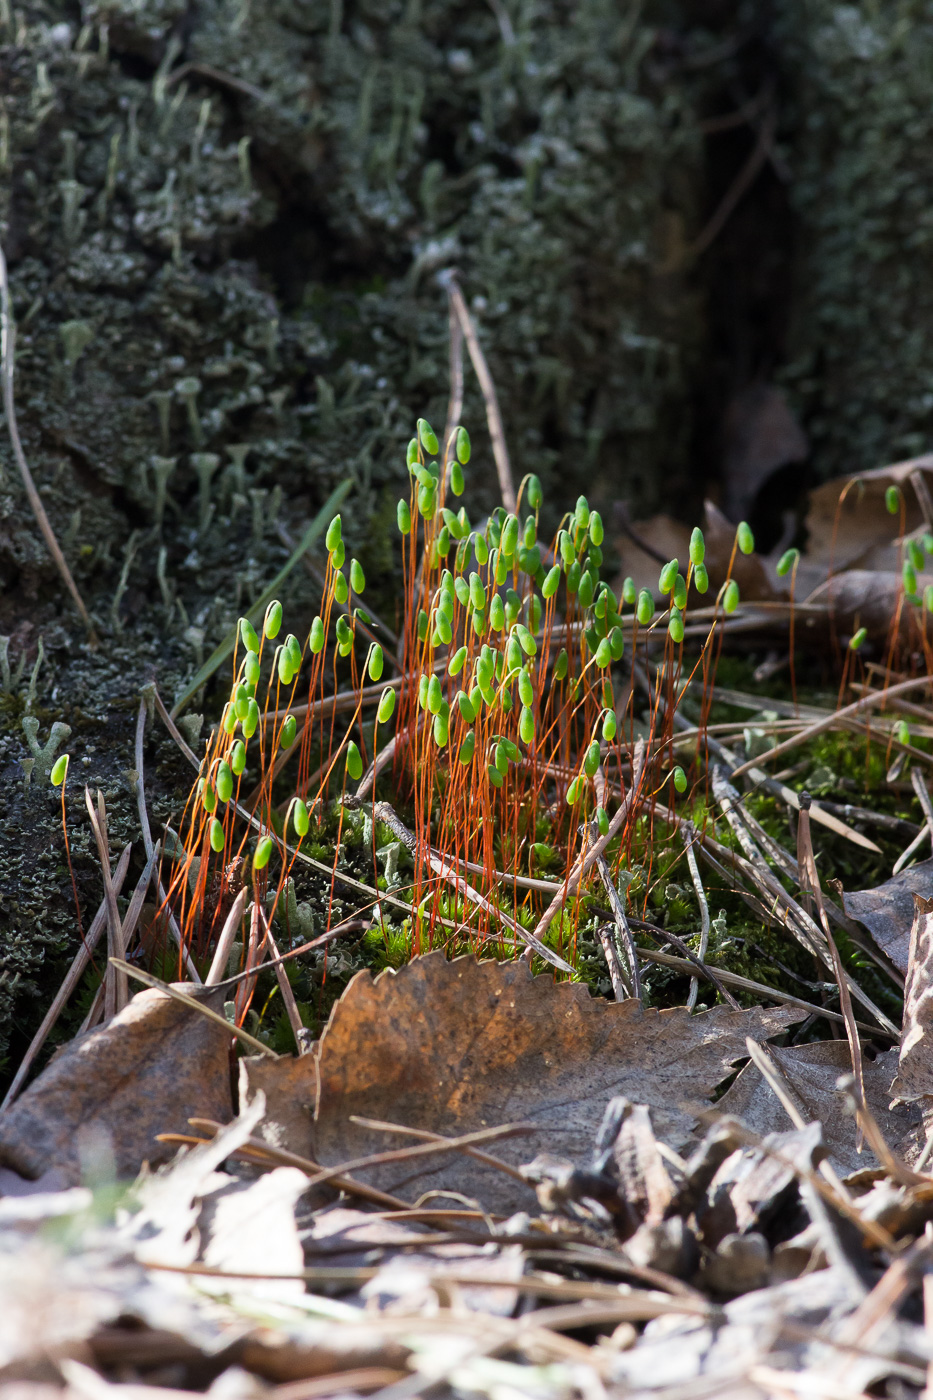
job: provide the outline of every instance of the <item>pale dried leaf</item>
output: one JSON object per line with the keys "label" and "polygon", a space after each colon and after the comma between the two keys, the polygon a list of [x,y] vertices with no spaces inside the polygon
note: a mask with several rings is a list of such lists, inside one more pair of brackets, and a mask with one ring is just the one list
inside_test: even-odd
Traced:
{"label": "pale dried leaf", "polygon": [[[204,1196],[198,1223],[199,1234],[203,1242],[201,1258],[205,1264],[229,1274],[260,1274],[299,1275],[304,1266],[304,1255],[295,1220],[295,1207],[307,1188],[307,1175],[293,1167],[279,1167],[251,1182],[226,1178],[215,1183],[212,1190]],[[236,1296],[248,1293],[284,1298],[305,1293],[304,1283],[298,1277],[291,1279],[250,1280],[245,1278],[217,1280],[204,1279],[203,1284],[208,1290]]]}
{"label": "pale dried leaf", "polygon": [[[772,1047],[770,1051],[805,1122],[821,1122],[830,1160],[842,1176],[877,1164],[874,1155],[867,1147],[859,1154],[856,1150],[856,1129],[854,1119],[846,1115],[846,1100],[836,1087],[839,1077],[852,1071],[847,1041],[838,1040],[782,1048]],[[754,1064],[748,1064],[716,1105],[720,1113],[734,1115],[757,1134],[783,1133],[792,1126],[786,1112]],[[895,1149],[906,1141],[919,1122],[919,1114],[906,1107],[891,1111],[889,1090],[896,1054],[892,1049],[873,1061],[863,1060],[866,1100],[890,1146]]]}
{"label": "pale dried leaf", "polygon": [[933,1095],[933,1046],[930,1041],[933,1028],[933,900],[914,895],[915,910],[910,939],[907,976],[905,987],[903,1022],[897,1074],[891,1086],[891,1095],[895,1102],[902,1101],[912,1102]]}
{"label": "pale dried leaf", "polygon": [[[168,1161],[176,1149],[156,1142],[157,1133],[187,1131],[187,1118],[198,1115],[226,1122],[232,1115],[228,1059],[230,1032],[158,990],[141,991],[108,1025],[64,1045],[37,1079],[0,1119],[0,1163],[31,1179],[57,1168],[64,1184],[77,1184],[81,1178],[80,1140],[106,1142],[112,1147],[114,1167],[119,1178],[135,1177],[143,1163]],[[223,991],[184,985],[183,990],[204,1000],[214,1011],[222,1008]]]}
{"label": "pale dried leaf", "polygon": [[[349,1121],[353,1114],[452,1136],[516,1120],[534,1123],[533,1135],[496,1143],[494,1154],[516,1166],[546,1149],[581,1164],[588,1161],[607,1100],[620,1094],[649,1105],[656,1136],[675,1148],[687,1140],[694,1123],[694,1108],[706,1102],[735,1060],[745,1055],[744,1036],[765,1039],[800,1017],[787,1007],[736,1011],[720,1006],[693,1017],[683,1008],[645,1010],[637,1001],[614,1003],[593,999],[582,984],[556,984],[550,975],[533,977],[525,961],[498,963],[465,957],[449,962],[438,952],[412,960],[397,973],[358,973],[334,1008],[314,1058],[319,1082],[313,1140],[315,1159],[328,1166],[412,1142]],[[480,1199],[488,1208],[507,1213],[534,1204],[530,1189],[468,1157],[451,1155],[370,1169],[358,1175],[387,1191],[447,1189]],[[272,1083],[267,1082],[268,1116],[281,1122]]]}
{"label": "pale dried leaf", "polygon": [[878,946],[904,976],[908,974],[910,939],[914,915],[914,896],[918,895],[926,899],[933,897],[933,859],[927,859],[892,877],[875,888],[847,893],[845,897],[846,912],[865,926]]}

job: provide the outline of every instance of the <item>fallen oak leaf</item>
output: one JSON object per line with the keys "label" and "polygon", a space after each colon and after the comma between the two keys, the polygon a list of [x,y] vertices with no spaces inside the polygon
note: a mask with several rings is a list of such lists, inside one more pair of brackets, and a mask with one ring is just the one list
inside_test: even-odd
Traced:
{"label": "fallen oak leaf", "polygon": [[[517,1116],[534,1124],[535,1132],[520,1143],[500,1142],[496,1153],[515,1166],[548,1147],[582,1162],[588,1158],[608,1099],[620,1093],[649,1105],[658,1138],[676,1148],[688,1139],[696,1120],[689,1105],[704,1103],[745,1051],[745,1037],[768,1038],[800,1017],[787,1007],[736,1011],[721,1006],[692,1017],[685,1008],[646,1010],[636,1001],[614,1003],[593,999],[582,984],[556,984],[549,975],[533,977],[524,960],[500,963],[463,957],[450,962],[436,951],[372,979],[368,972],[358,973],[334,1007],[313,1060],[317,1078],[315,1121],[306,1125],[316,1160],[329,1167],[403,1143],[350,1117],[382,1119],[456,1138]],[[412,1181],[478,1198],[490,1210],[507,1213],[532,1203],[531,1190],[467,1157],[438,1159],[429,1165],[387,1164],[362,1171],[363,1178],[395,1193]],[[268,1120],[281,1121],[274,1085],[275,1067],[270,1064],[263,1071]],[[282,1116],[294,1119],[287,1105],[281,1105]]]}
{"label": "fallen oak leaf", "polygon": [[[232,1027],[220,1025],[157,989],[138,993],[106,1026],[76,1039],[60,1049],[40,1076],[0,1118],[0,1162],[32,1180],[57,1167],[66,1186],[81,1182],[79,1140],[82,1133],[107,1135],[112,1145],[115,1169],[120,1178],[134,1178],[144,1162],[166,1161],[172,1152],[156,1142],[158,1132],[186,1128],[188,1117],[198,1112],[226,1122],[233,1116],[228,1067]],[[212,1006],[221,1003],[223,991],[185,985],[185,995]]]}

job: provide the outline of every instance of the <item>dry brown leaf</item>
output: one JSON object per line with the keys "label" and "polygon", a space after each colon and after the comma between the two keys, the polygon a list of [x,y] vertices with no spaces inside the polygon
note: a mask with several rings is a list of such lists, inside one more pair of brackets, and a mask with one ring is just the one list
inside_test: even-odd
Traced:
{"label": "dry brown leaf", "polygon": [[[831,1161],[842,1176],[877,1164],[869,1148],[857,1154],[855,1120],[846,1114],[844,1097],[836,1088],[838,1078],[852,1071],[847,1041],[838,1040],[780,1048],[772,1047],[770,1051],[805,1122],[820,1122]],[[719,1112],[740,1118],[743,1124],[761,1136],[784,1132],[792,1126],[786,1112],[754,1064],[748,1064],[716,1106]],[[889,1088],[896,1054],[893,1050],[863,1063],[866,1099],[890,1146],[896,1151],[917,1127],[920,1115],[905,1107],[893,1111],[889,1109]]]}
{"label": "dry brown leaf", "polygon": [[900,486],[903,493],[907,534],[921,527],[924,522],[909,476],[917,469],[923,474],[928,489],[932,487],[933,457],[922,457],[862,473],[855,477],[834,479],[811,491],[805,525],[808,539],[806,557],[809,563],[822,565],[824,576],[831,570],[838,572],[847,569],[898,570],[900,564],[894,544],[900,525],[900,517],[889,515],[885,505],[885,492],[891,484]]}
{"label": "dry brown leaf", "polygon": [[[120,1178],[135,1177],[144,1161],[155,1163],[168,1160],[176,1149],[154,1141],[157,1133],[187,1131],[187,1118],[198,1115],[225,1122],[232,1116],[228,1053],[231,1039],[229,1032],[158,990],[141,991],[108,1025],[64,1045],[36,1081],[0,1118],[0,1162],[32,1180],[55,1168],[64,1184],[77,1184],[81,1177],[81,1142],[103,1141],[112,1147],[115,1170]],[[181,988],[215,1010],[222,1010],[223,989],[199,989],[187,983]]]}
{"label": "dry brown leaf", "polygon": [[891,1086],[891,1095],[895,1102],[913,1102],[933,1095],[933,1046],[930,1039],[933,1026],[933,900],[914,895],[915,910],[910,939],[907,976],[905,987],[903,1022],[897,1074]]}
{"label": "dry brown leaf", "polygon": [[[903,594],[903,580],[900,572],[854,568],[837,574],[813,589],[806,601],[808,605],[824,605],[836,628],[844,634],[853,632],[864,626],[872,640],[883,641],[889,634]],[[900,608],[898,631],[903,636],[909,635],[912,627],[918,625],[918,609],[905,601]],[[933,580],[933,575],[918,573],[918,587],[920,594]]]}
{"label": "dry brown leaf", "polygon": [[[358,973],[334,1008],[315,1055],[319,1090],[312,1142],[314,1159],[328,1167],[412,1142],[350,1121],[352,1114],[452,1136],[511,1121],[533,1122],[533,1135],[495,1143],[493,1154],[517,1166],[545,1149],[581,1163],[588,1161],[607,1100],[620,1093],[650,1106],[656,1136],[675,1148],[687,1140],[694,1123],[693,1106],[703,1104],[745,1049],[744,1036],[766,1039],[800,1018],[789,1008],[759,1008],[738,1012],[722,1006],[692,1017],[685,1008],[645,1010],[635,1001],[615,1003],[592,999],[583,984],[555,983],[550,975],[533,977],[525,961],[498,963],[465,957],[449,962],[437,951],[372,979],[368,972]],[[457,1191],[482,1200],[489,1209],[507,1213],[533,1204],[533,1193],[510,1177],[461,1154],[371,1168],[358,1174],[386,1191],[420,1192],[431,1188]],[[290,1114],[267,1076],[268,1118],[283,1123]]]}
{"label": "dry brown leaf", "polygon": [[933,859],[927,859],[894,876],[875,888],[847,893],[845,897],[846,912],[865,926],[878,946],[902,974],[908,974],[910,941],[914,915],[914,896],[919,895],[926,899],[933,897]]}

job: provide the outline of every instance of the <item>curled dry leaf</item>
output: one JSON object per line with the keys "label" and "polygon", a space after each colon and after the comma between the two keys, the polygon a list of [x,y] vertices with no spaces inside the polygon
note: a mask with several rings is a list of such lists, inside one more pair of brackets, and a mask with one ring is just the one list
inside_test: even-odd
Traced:
{"label": "curled dry leaf", "polygon": [[933,897],[933,858],[917,864],[884,882],[876,888],[847,893],[845,897],[846,912],[865,926],[880,949],[904,976],[908,973],[911,933],[914,917],[914,896],[919,895],[926,899]]}
{"label": "curled dry leaf", "polygon": [[891,1086],[891,1094],[895,1101],[915,1102],[933,1096],[933,900],[914,895],[915,910],[911,933],[905,990],[903,1024],[897,1073]]}
{"label": "curled dry leaf", "polygon": [[[852,1071],[848,1044],[841,1040],[770,1049],[772,1056],[805,1123],[821,1122],[830,1160],[842,1176],[877,1164],[874,1156],[867,1146],[860,1155],[856,1150],[856,1134],[853,1117],[848,1116],[845,1096],[837,1089],[838,1078]],[[893,1050],[878,1056],[874,1061],[863,1060],[866,1101],[890,1146],[907,1158],[916,1154],[920,1115],[907,1107],[892,1111],[888,1107],[896,1054]],[[716,1105],[721,1113],[735,1116],[760,1136],[787,1131],[791,1126],[788,1115],[754,1064],[748,1064]]]}
{"label": "curled dry leaf", "polygon": [[[112,1149],[115,1171],[120,1178],[135,1177],[145,1160],[153,1164],[168,1160],[176,1150],[155,1141],[158,1133],[188,1131],[187,1118],[198,1115],[225,1122],[232,1116],[228,1055],[231,1037],[223,1028],[161,992],[149,989],[136,995],[125,1008],[104,1027],[64,1045],[36,1081],[0,1118],[0,1163],[33,1180],[56,1168],[64,1185],[77,1184],[81,1176],[81,1139],[103,1141]],[[222,1010],[223,989],[200,989],[186,983],[182,989],[215,1010]]]}
{"label": "curled dry leaf", "polygon": [[[656,1136],[675,1148],[687,1140],[695,1122],[693,1109],[704,1104],[737,1058],[745,1056],[745,1036],[767,1039],[800,1017],[787,1007],[737,1011],[722,1006],[692,1017],[685,1008],[645,1011],[637,1001],[614,1003],[592,999],[584,986],[532,975],[525,961],[499,963],[463,957],[450,962],[437,951],[413,960],[396,973],[358,973],[334,1008],[312,1063],[317,1075],[316,1118],[300,1144],[289,1140],[284,1144],[328,1166],[413,1143],[411,1138],[379,1132],[350,1120],[353,1114],[452,1136],[516,1120],[533,1124],[532,1135],[495,1143],[492,1153],[515,1166],[544,1150],[587,1161],[608,1099],[619,1093],[650,1106]],[[530,1188],[468,1156],[453,1154],[367,1169],[358,1175],[383,1189],[406,1194],[431,1188],[457,1191],[481,1200],[487,1208],[506,1213],[535,1204]],[[275,1065],[262,1067],[271,1130],[294,1122],[294,1105],[279,1100]],[[288,1093],[295,1094],[294,1076],[283,1070]]]}

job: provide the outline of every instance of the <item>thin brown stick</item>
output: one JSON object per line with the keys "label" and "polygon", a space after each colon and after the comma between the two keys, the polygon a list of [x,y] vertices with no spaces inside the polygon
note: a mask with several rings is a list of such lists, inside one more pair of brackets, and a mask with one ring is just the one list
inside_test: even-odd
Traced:
{"label": "thin brown stick", "polygon": [[480,344],[476,330],[453,272],[447,276],[447,287],[451,305],[460,323],[473,367],[482,391],[486,410],[487,420],[497,471],[502,502],[508,512],[515,513],[517,501],[506,443],[503,423],[494,383]]}
{"label": "thin brown stick", "polygon": [[[605,856],[601,855],[596,859],[596,867],[609,901],[613,916],[616,933],[616,958],[619,959],[619,949],[624,948],[628,965],[625,978],[627,994],[641,1001],[642,993],[636,949],[624,906],[614,883]],[[603,932],[600,928],[600,938],[609,963],[609,957],[603,937]],[[616,993],[616,1000],[623,999]],[[612,966],[610,962],[610,976],[612,976]]]}
{"label": "thin brown stick", "polygon": [[310,1048],[312,1037],[302,1021],[296,997],[289,981],[273,935],[269,919],[262,913],[263,922],[265,926],[266,940],[275,961],[275,974],[299,1055],[305,1054]]}
{"label": "thin brown stick", "polygon": [[514,1123],[491,1128],[480,1129],[457,1137],[428,1142],[410,1147],[370,1155],[343,1163],[336,1167],[323,1170],[309,1181],[309,1186],[318,1185],[335,1177],[370,1167],[411,1161],[426,1157],[461,1151],[479,1144],[532,1133],[536,1130],[535,1125],[528,1123]]}
{"label": "thin brown stick", "polygon": [[[375,1131],[390,1132],[411,1136],[424,1141],[435,1142],[451,1142],[444,1135],[389,1122],[371,1119],[351,1114],[350,1121]],[[467,1148],[465,1154],[513,1178],[524,1186],[528,1186],[527,1180],[520,1171],[502,1160],[475,1148]]]}
{"label": "thin brown stick", "polygon": [[[34,1061],[89,964],[93,951],[108,920],[108,901],[105,895],[80,946],[70,969],[25,1054],[0,1107],[0,1114],[11,1104],[18,1094]],[[115,893],[119,894],[125,879],[132,851],[132,843],[128,843],[121,854],[112,878]],[[140,882],[144,879],[148,882],[153,867],[150,861]]]}
{"label": "thin brown stick", "polygon": [[733,781],[765,761],[770,761],[799,746],[843,720],[859,714],[878,705],[883,706],[888,699],[925,687],[930,687],[933,682],[929,676],[911,678],[882,691],[874,691],[831,715],[808,726],[764,753],[734,769],[731,775]]}
{"label": "thin brown stick", "polygon": [[271,1058],[280,1058],[272,1049],[241,1028],[227,1021],[226,1018],[174,986],[165,982],[140,968],[133,967],[122,961],[112,960],[117,969],[127,976],[148,986],[159,990],[227,1030],[231,1036],[236,1037],[255,1051]]}
{"label": "thin brown stick", "polygon": [[108,920],[108,966],[105,979],[104,1017],[108,1020],[125,1006],[128,999],[128,990],[125,976],[120,975],[114,960],[122,960],[125,955],[122,926],[112,880],[108,846],[106,810],[102,793],[98,790],[96,812],[89,790],[85,787],[85,799],[98,851],[107,904]]}
{"label": "thin brown stick", "polygon": [[217,943],[210,968],[204,980],[204,985],[211,986],[219,984],[223,979],[234,941],[240,926],[248,895],[248,890],[245,886],[237,895],[226,918]]}
{"label": "thin brown stick", "polygon": [[11,447],[25,488],[30,505],[56,567],[72,598],[87,629],[91,645],[96,647],[99,643],[92,621],[59,545],[32,477],[23,449],[16,417],[14,395],[15,329],[5,254],[0,244],[0,375],[4,408]]}

